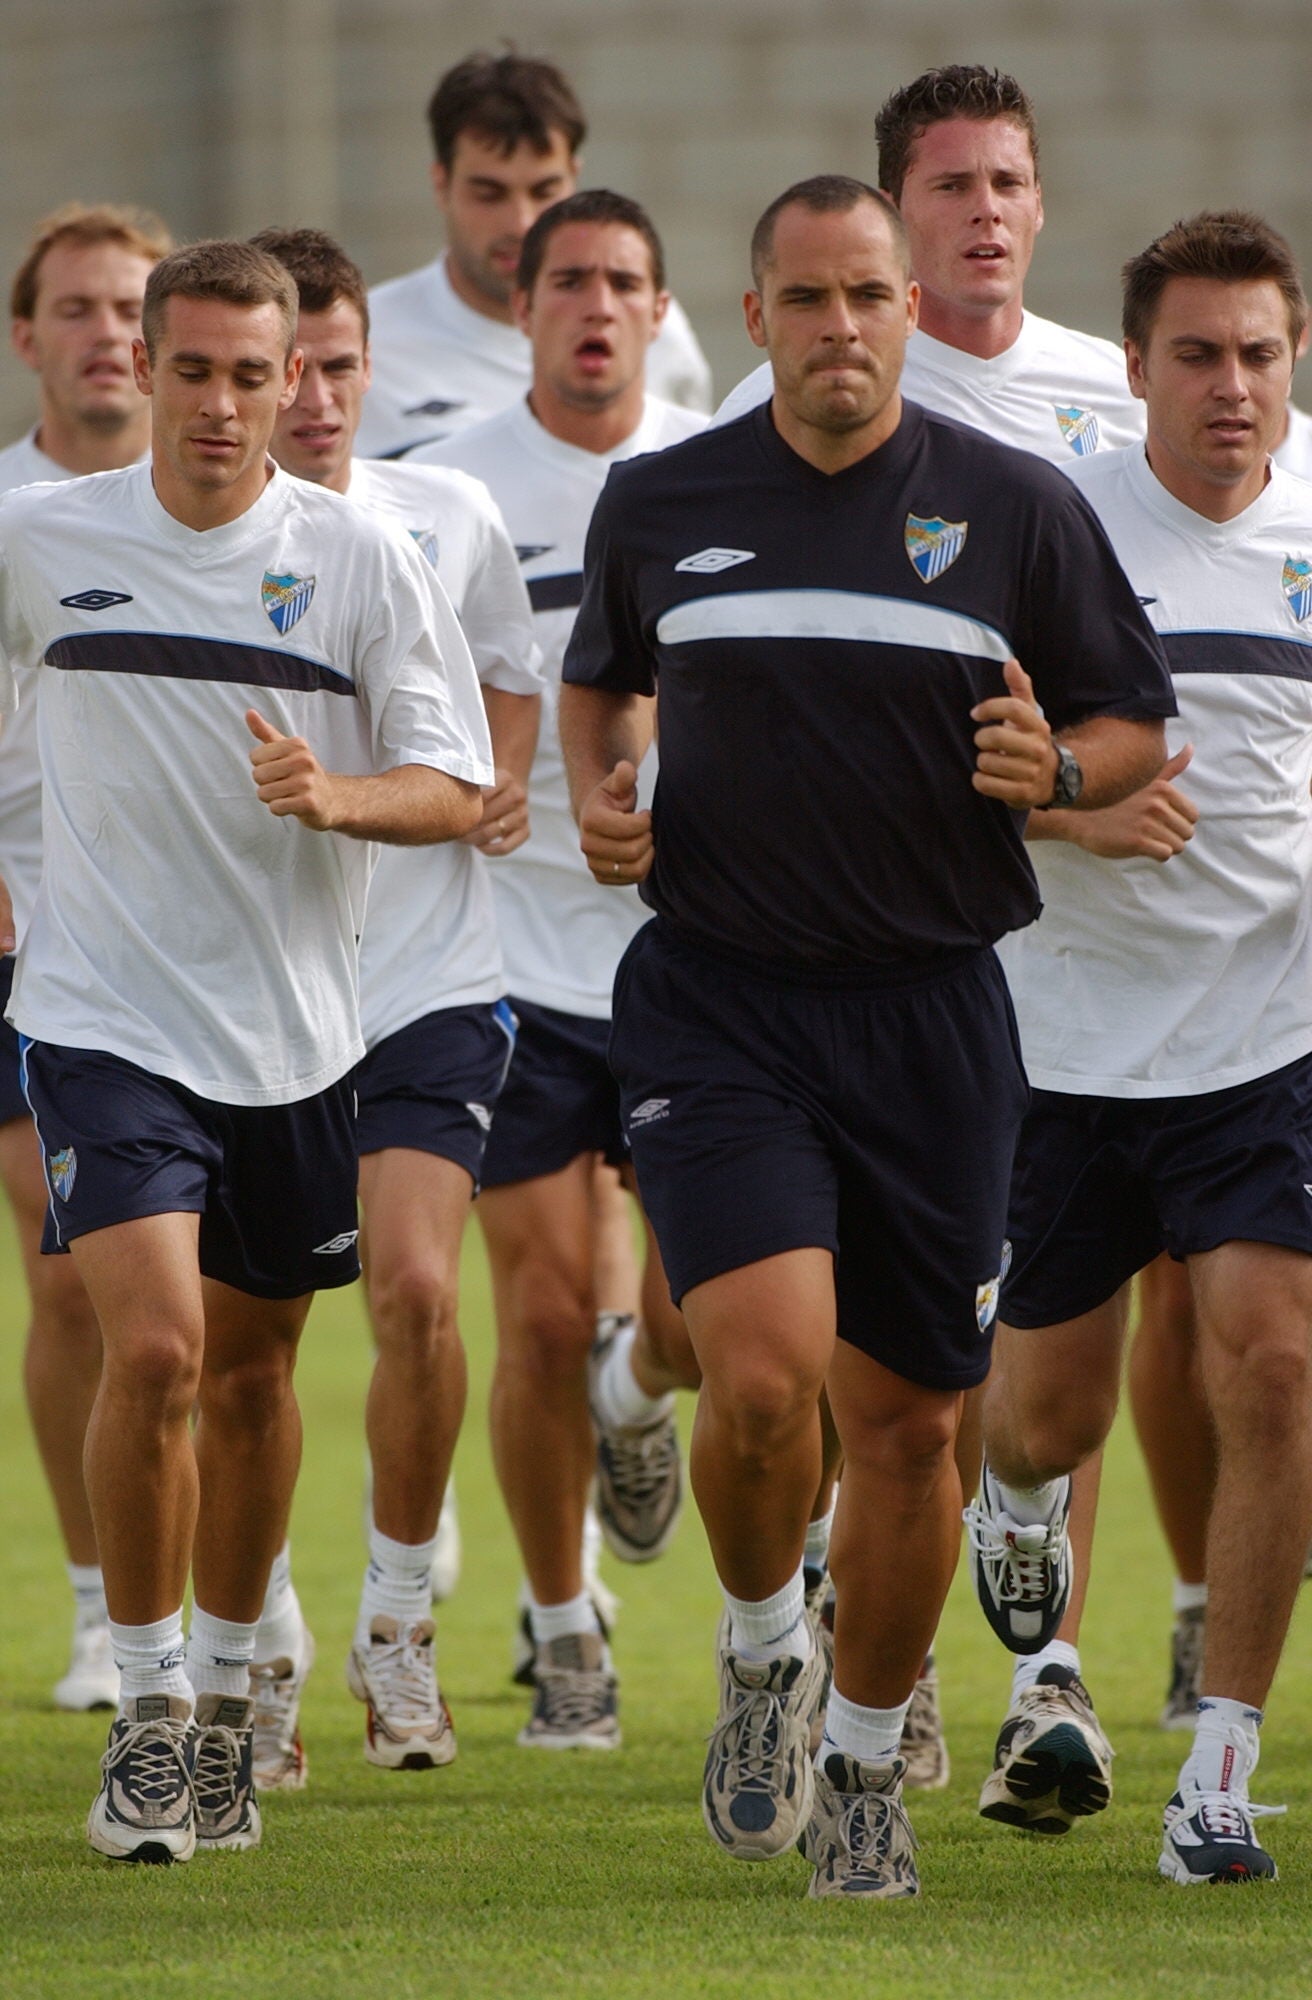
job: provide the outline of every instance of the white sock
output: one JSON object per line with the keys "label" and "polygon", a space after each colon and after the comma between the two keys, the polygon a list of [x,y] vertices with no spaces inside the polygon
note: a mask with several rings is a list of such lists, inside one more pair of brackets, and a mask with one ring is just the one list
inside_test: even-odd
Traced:
{"label": "white sock", "polygon": [[1191,1584],[1176,1578],[1173,1584],[1173,1611],[1177,1616],[1188,1611],[1205,1609],[1208,1599],[1208,1587],[1206,1582]]}
{"label": "white sock", "polygon": [[1018,1526],[1047,1525],[1054,1519],[1064,1494],[1066,1483],[1064,1479],[1058,1479],[1030,1488],[1011,1487],[1000,1481],[990,1468],[990,1477],[1003,1512]]}
{"label": "white sock", "polygon": [[291,1575],[289,1542],[285,1542],[274,1561],[256,1634],[254,1659],[264,1665],[281,1658],[290,1659],[294,1671],[300,1669],[304,1648],[305,1627],[303,1615]]}
{"label": "white sock", "polygon": [[369,1533],[370,1559],[366,1569],[357,1623],[357,1642],[367,1643],[372,1618],[383,1615],[403,1623],[419,1622],[431,1616],[432,1601],[431,1568],[436,1536],[418,1545],[401,1544],[384,1535],[373,1524]]}
{"label": "white sock", "polygon": [[1022,1692],[1035,1684],[1046,1667],[1055,1665],[1067,1668],[1080,1675],[1080,1660],[1078,1649],[1073,1645],[1058,1639],[1052,1641],[1037,1653],[1018,1658],[1013,1672],[1012,1693],[1013,1706]]}
{"label": "white sock", "polygon": [[827,1757],[835,1752],[864,1762],[886,1764],[897,1754],[910,1699],[894,1708],[886,1710],[857,1705],[846,1699],[835,1686],[830,1692],[822,1741],[816,1756],[817,1767],[823,1769]]}
{"label": "white sock", "polygon": [[108,1617],[102,1569],[97,1565],[81,1565],[70,1563],[65,1566],[75,1600],[75,1616],[78,1627],[107,1624]]}
{"label": "white sock", "polygon": [[813,1640],[809,1622],[805,1615],[803,1572],[800,1564],[793,1577],[778,1593],[763,1601],[738,1600],[725,1590],[724,1595],[731,1622],[730,1644],[735,1653],[748,1660],[762,1661],[776,1657],[780,1652],[789,1652],[804,1660],[809,1659],[813,1650]]}
{"label": "white sock", "polygon": [[145,1695],[172,1694],[193,1700],[193,1688],[186,1671],[181,1606],[175,1613],[155,1623],[140,1626],[124,1625],[108,1620],[115,1661],[120,1671],[119,1713],[124,1713],[129,1703]]}
{"label": "white sock", "polygon": [[600,1626],[591,1597],[586,1590],[576,1598],[559,1604],[541,1605],[529,1594],[528,1605],[534,1643],[544,1645],[556,1639],[583,1633],[594,1633],[600,1636]]}
{"label": "white sock", "polygon": [[1190,1790],[1247,1794],[1248,1781],[1259,1759],[1259,1730],[1264,1712],[1237,1700],[1207,1695],[1200,1699],[1193,1745],[1180,1773],[1179,1788],[1182,1794]]}
{"label": "white sock", "polygon": [[187,1650],[187,1674],[197,1695],[210,1694],[243,1699],[249,1694],[249,1670],[254,1654],[258,1622],[243,1623],[213,1617],[194,1603]]}
{"label": "white sock", "polygon": [[675,1408],[673,1391],[656,1397],[649,1396],[637,1381],[632,1364],[632,1351],[637,1332],[636,1322],[629,1318],[616,1336],[594,1385],[594,1397],[601,1418],[607,1425],[618,1428],[647,1425],[669,1414]]}
{"label": "white sock", "polygon": [[837,1501],[836,1494],[826,1514],[808,1524],[804,1549],[803,1563],[804,1569],[819,1574],[827,1568],[829,1546]]}

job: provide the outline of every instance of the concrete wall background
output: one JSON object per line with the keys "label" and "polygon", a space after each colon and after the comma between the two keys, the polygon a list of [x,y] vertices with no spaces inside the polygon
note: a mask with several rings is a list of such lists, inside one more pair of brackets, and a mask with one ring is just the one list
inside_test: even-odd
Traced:
{"label": "concrete wall background", "polygon": [[[160,210],[181,237],[248,232],[269,222],[312,223],[337,232],[374,282],[429,258],[436,247],[423,108],[438,72],[470,50],[512,38],[523,52],[551,55],[573,77],[591,121],[584,179],[633,193],[648,203],[667,242],[672,274],[725,390],[754,360],[739,319],[747,238],[760,208],[791,179],[823,169],[873,175],[872,114],[889,90],[936,61],[981,61],[1014,71],[1038,104],[1047,219],[1027,297],[1039,312],[1114,336],[1119,263],[1175,217],[1207,205],[1254,204],[1279,225],[1312,264],[1312,7],[1304,0],[943,0],[929,13],[879,0],[343,0],[43,0],[4,0],[0,10],[0,130],[5,134],[5,173],[0,179],[0,269],[13,270],[35,218],[66,198],[137,200]],[[30,378],[8,357],[0,368],[0,439],[31,420]]]}

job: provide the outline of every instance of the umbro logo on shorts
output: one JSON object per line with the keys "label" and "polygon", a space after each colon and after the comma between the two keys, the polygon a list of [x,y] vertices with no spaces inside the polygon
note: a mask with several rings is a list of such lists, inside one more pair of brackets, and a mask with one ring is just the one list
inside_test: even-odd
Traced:
{"label": "umbro logo on shorts", "polygon": [[700,574],[715,574],[732,567],[755,559],[755,552],[721,547],[709,547],[674,564],[676,572]]}
{"label": "umbro logo on shorts", "polygon": [[555,545],[545,544],[515,544],[515,554],[521,564],[529,562],[545,554],[553,551]]}
{"label": "umbro logo on shorts", "polygon": [[478,1103],[471,1102],[466,1104],[466,1109],[485,1133],[490,1132],[492,1121],[492,1115],[486,1106]]}
{"label": "umbro logo on shorts", "polygon": [[651,1098],[636,1107],[629,1120],[630,1128],[658,1121],[668,1114],[670,1100],[665,1098]]}
{"label": "umbro logo on shorts", "polygon": [[65,607],[93,611],[97,611],[132,602],[132,595],[111,590],[94,588],[61,599],[60,604]]}
{"label": "umbro logo on shorts", "polygon": [[315,1247],[313,1254],[333,1255],[342,1253],[354,1245],[359,1233],[357,1229],[341,1233],[323,1244]]}

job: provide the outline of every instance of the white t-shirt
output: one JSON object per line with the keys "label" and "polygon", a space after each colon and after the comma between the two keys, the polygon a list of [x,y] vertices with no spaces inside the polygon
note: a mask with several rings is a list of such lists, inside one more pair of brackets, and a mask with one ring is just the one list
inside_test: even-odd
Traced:
{"label": "white t-shirt", "polygon": [[[360,955],[360,1013],[367,1048],[435,1009],[495,1001],[505,990],[487,864],[482,854],[458,840],[429,847],[384,846],[371,881]],[[483,483],[452,468],[355,459],[347,498],[402,527],[433,566],[462,624],[481,684],[522,695],[541,695],[543,682],[531,608],[513,545],[491,494]]]}
{"label": "white t-shirt", "polygon": [[[538,745],[529,790],[531,834],[524,846],[490,865],[508,990],[512,996],[563,1012],[598,1019],[609,1019],[614,969],[633,935],[651,915],[633,887],[610,888],[595,883],[580,850],[558,735],[557,709],[561,664],[581,598],[584,545],[594,506],[613,463],[675,443],[703,427],[704,418],[648,397],[640,427],[614,452],[599,455],[565,443],[545,431],[522,400],[502,416],[431,452],[434,462],[458,465],[485,481],[497,499],[524,565],[547,677]],[[642,766],[641,803],[647,806],[654,788],[655,756],[649,755]]]}
{"label": "white t-shirt", "polygon": [[[916,330],[908,341],[901,385],[903,396],[939,414],[973,426],[999,441],[1028,450],[1065,470],[1096,452],[1133,443],[1145,435],[1144,405],[1128,391],[1123,353],[1110,342],[1072,330],[1025,312],[1017,339],[1003,354],[985,361]],[[767,400],[773,392],[772,370],[767,362],[742,381],[723,402],[714,421],[726,422]]]}
{"label": "white t-shirt", "polygon": [[[531,378],[531,353],[528,339],[515,327],[475,311],[455,293],[442,256],[425,267],[388,282],[370,292],[372,380],[356,442],[361,456],[391,457],[455,435],[498,414],[527,393]],[[647,358],[646,379],[651,394],[704,413],[711,408],[711,372],[683,309],[673,299]]]}
{"label": "white t-shirt", "polygon": [[1286,471],[1303,479],[1312,480],[1312,417],[1290,403],[1288,407],[1288,426],[1285,438],[1272,455],[1275,463]]}
{"label": "white t-shirt", "polygon": [[[31,914],[41,870],[41,788],[36,726],[36,676],[33,670],[17,666],[15,673],[18,708],[5,717],[0,734],[0,874],[10,891],[17,935],[21,940]],[[76,476],[41,451],[35,442],[35,431],[0,453],[0,494],[32,483],[62,483]]]}
{"label": "white t-shirt", "polygon": [[1097,512],[1168,653],[1181,716],[1169,729],[1173,749],[1192,741],[1195,757],[1177,782],[1201,813],[1192,841],[1170,861],[1101,859],[1062,841],[1030,843],[1045,907],[1038,922],[1006,940],[1001,950],[1015,1002],[1027,1070],[1035,1086],[1064,1093],[1133,1098],[1188,1096],[1221,1089],[1267,1074],[1312,1050],[1312,488],[1277,468],[1259,499],[1234,521],[1213,524],[1173,498],[1153,475],[1141,446],[1085,462],[1073,477]]}
{"label": "white t-shirt", "polygon": [[[24,1034],[50,1043],[108,1051],[220,1103],[265,1105],[296,1101],[329,1086],[362,1054],[356,993],[357,943],[375,848],[271,814],[255,795],[244,712],[253,706],[284,734],[305,736],[329,771],[358,775],[419,763],[481,786],[493,776],[478,679],[457,621],[429,565],[396,529],[367,520],[343,498],[274,470],[260,499],[235,521],[201,534],[162,508],[145,465],[10,494],[0,501],[0,648],[8,662],[40,666],[38,698],[45,868],[18,964],[9,1018]],[[0,700],[13,693],[9,667],[0,663]]]}

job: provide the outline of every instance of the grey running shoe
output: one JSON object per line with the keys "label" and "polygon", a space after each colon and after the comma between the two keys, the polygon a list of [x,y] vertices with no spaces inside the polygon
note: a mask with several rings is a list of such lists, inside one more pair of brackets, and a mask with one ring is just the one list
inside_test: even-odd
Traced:
{"label": "grey running shoe", "polygon": [[982,1467],[978,1499],[963,1510],[968,1531],[971,1569],[979,1601],[996,1636],[1014,1653],[1025,1655],[1039,1652],[1054,1638],[1066,1609],[1072,1580],[1072,1560],[1067,1530],[1070,1496],[1069,1476],[1063,1482],[1063,1496],[1051,1523],[1027,1526],[1013,1522],[1003,1509],[996,1482],[986,1461]]}
{"label": "grey running shoe", "polygon": [[252,1776],[254,1700],[213,1694],[197,1694],[191,1751],[192,1777],[195,1796],[197,1845],[202,1850],[247,1850],[259,1845],[262,1833],[261,1818]]}
{"label": "grey running shoe", "polygon": [[128,1702],[111,1725],[107,1748],[101,1760],[102,1784],[88,1816],[87,1833],[93,1849],[113,1859],[158,1864],[189,1861],[196,1847],[196,1818],[190,1762],[192,1711],[190,1701],[174,1695],[142,1696]]}
{"label": "grey running shoe", "polygon": [[995,1768],[981,1791],[979,1814],[1021,1830],[1050,1835],[1067,1834],[1077,1818],[1100,1812],[1110,1803],[1113,1749],[1099,1723],[1087,1690],[1072,1669],[1055,1665],[1045,1668],[1036,1683],[1022,1692],[1005,1719],[996,1742]]}
{"label": "grey running shoe", "polygon": [[920,1887],[914,1857],[918,1844],[901,1801],[906,1765],[900,1757],[886,1764],[873,1764],[832,1751],[815,1774],[813,1810],[802,1846],[815,1871],[808,1893],[813,1897],[862,1895],[886,1899],[918,1897]]}
{"label": "grey running shoe", "polygon": [[108,1624],[102,1620],[85,1622],[79,1619],[74,1626],[68,1670],[54,1686],[52,1697],[55,1707],[66,1712],[117,1708],[119,1693],[119,1673],[114,1657]]}
{"label": "grey running shoe", "polygon": [[730,1648],[721,1649],[719,1717],[709,1741],[703,1781],[703,1818],[714,1839],[728,1854],[743,1860],[771,1859],[796,1843],[810,1816],[813,1792],[811,1733],[826,1674],[823,1654],[817,1645],[806,1662],[787,1652],[765,1661],[746,1660]]}
{"label": "grey running shoe", "polygon": [[904,1783],[908,1788],[934,1790],[945,1788],[950,1780],[950,1765],[939,1702],[939,1682],[933,1652],[926,1656],[914,1689],[902,1732],[899,1753],[905,1765]]}
{"label": "grey running shoe", "polygon": [[1160,1875],[1183,1885],[1247,1883],[1259,1879],[1276,1880],[1278,1872],[1275,1861],[1258,1843],[1253,1828],[1253,1818],[1282,1815],[1286,1808],[1255,1805],[1243,1794],[1229,1791],[1175,1793],[1164,1810],[1163,1845],[1158,1865]]}
{"label": "grey running shoe", "polygon": [[643,1424],[618,1426],[607,1422],[598,1404],[597,1383],[624,1321],[611,1314],[601,1318],[589,1360],[590,1405],[597,1441],[594,1504],[608,1548],[621,1560],[632,1563],[652,1561],[663,1553],[673,1535],[682,1508],[682,1471],[672,1396],[668,1411]]}
{"label": "grey running shoe", "polygon": [[1196,1718],[1201,1679],[1206,1615],[1206,1606],[1199,1606],[1176,1613],[1171,1640],[1170,1680],[1165,1704],[1160,1716],[1160,1727],[1169,1730],[1193,1729]]}
{"label": "grey running shoe", "polygon": [[349,1690],[367,1706],[364,1759],[381,1768],[415,1770],[445,1766],[455,1760],[457,1749],[450,1713],[437,1685],[434,1661],[434,1622],[428,1619],[407,1622],[379,1614],[371,1620],[367,1645],[355,1644],[347,1660],[346,1677]]}
{"label": "grey running shoe", "polygon": [[300,1699],[315,1657],[314,1637],[304,1628],[300,1670],[287,1655],[252,1665],[250,1681],[254,1710],[252,1777],[257,1790],[302,1789],[307,1781],[308,1766],[299,1725]]}
{"label": "grey running shoe", "polygon": [[618,1679],[608,1661],[605,1639],[598,1633],[568,1634],[536,1646],[534,1676],[536,1692],[532,1715],[516,1739],[520,1746],[548,1749],[583,1749],[612,1750],[620,1745],[621,1737],[618,1719]]}

